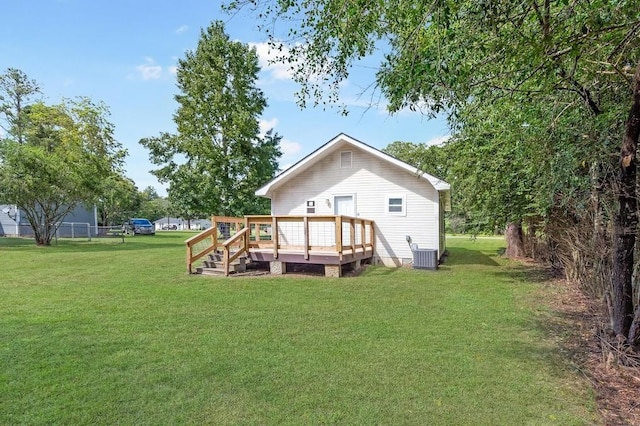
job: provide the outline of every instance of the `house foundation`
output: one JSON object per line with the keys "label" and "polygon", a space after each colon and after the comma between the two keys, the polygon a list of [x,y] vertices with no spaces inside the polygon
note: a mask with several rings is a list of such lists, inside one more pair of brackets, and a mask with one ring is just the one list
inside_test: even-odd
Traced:
{"label": "house foundation", "polygon": [[325,266],[324,264],[325,277],[333,277],[337,278],[341,277],[341,265],[332,265],[326,264]]}
{"label": "house foundation", "polygon": [[286,264],[285,262],[277,261],[271,261],[269,262],[270,266],[270,273],[276,275],[281,275],[285,273],[286,271]]}
{"label": "house foundation", "polygon": [[362,268],[362,260],[357,260],[352,263],[352,270],[356,272],[361,270]]}

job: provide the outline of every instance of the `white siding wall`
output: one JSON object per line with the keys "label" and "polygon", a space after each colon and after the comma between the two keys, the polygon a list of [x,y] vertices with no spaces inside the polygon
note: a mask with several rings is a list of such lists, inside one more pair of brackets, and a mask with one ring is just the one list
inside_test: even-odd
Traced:
{"label": "white siding wall", "polygon": [[0,204],[0,236],[13,235],[19,235],[19,232],[16,220],[16,210],[14,205]]}
{"label": "white siding wall", "polygon": [[[397,266],[412,259],[412,254],[406,239],[407,234],[421,248],[440,249],[439,232],[439,216],[440,210],[438,193],[429,182],[372,156],[366,152],[348,145],[333,151],[307,169],[291,179],[282,187],[275,190],[272,196],[272,215],[306,215],[306,201],[315,200],[316,215],[334,215],[333,196],[354,195],[357,217],[376,220],[376,255],[384,264]],[[405,197],[406,216],[399,216],[386,213],[388,195]],[[340,168],[340,152],[346,150],[352,151],[352,168]]]}

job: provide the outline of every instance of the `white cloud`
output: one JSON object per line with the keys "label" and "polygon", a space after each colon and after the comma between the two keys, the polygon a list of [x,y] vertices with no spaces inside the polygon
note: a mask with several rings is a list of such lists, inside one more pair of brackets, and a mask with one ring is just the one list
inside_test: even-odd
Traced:
{"label": "white cloud", "polygon": [[279,122],[277,118],[274,118],[270,120],[260,119],[259,123],[261,135],[265,135],[267,131],[276,127],[278,123]]}
{"label": "white cloud", "polygon": [[273,80],[292,80],[293,74],[291,67],[291,65],[278,62],[274,62],[277,58],[288,54],[288,48],[284,47],[282,51],[279,51],[273,48],[267,43],[249,43],[249,46],[255,48],[259,59],[259,64],[263,72],[267,72]]}
{"label": "white cloud", "polygon": [[[289,157],[296,156],[300,151],[302,147],[299,143],[285,139],[281,139],[280,143],[280,147],[282,151],[283,157]],[[259,126],[260,124],[260,132],[263,136],[271,129],[275,129],[279,122],[280,121],[276,118],[269,119],[271,120],[260,119]]]}
{"label": "white cloud", "polygon": [[436,145],[440,146],[441,145],[451,138],[450,134],[446,135],[433,138],[427,141],[425,144],[429,146],[432,145]]}
{"label": "white cloud", "polygon": [[140,77],[144,80],[153,80],[160,79],[162,75],[162,66],[156,64],[153,58],[145,57],[145,63],[140,65],[136,66],[136,70],[139,74]]}
{"label": "white cloud", "polygon": [[182,34],[188,30],[190,28],[186,25],[183,25],[181,26],[175,30],[175,33],[179,35]]}
{"label": "white cloud", "polygon": [[280,140],[280,145],[283,155],[283,156],[288,157],[294,156],[298,154],[302,148],[300,144],[296,142],[285,139]]}
{"label": "white cloud", "polygon": [[177,66],[173,65],[175,66],[172,66],[168,67],[168,70],[170,74],[175,75],[177,74]]}

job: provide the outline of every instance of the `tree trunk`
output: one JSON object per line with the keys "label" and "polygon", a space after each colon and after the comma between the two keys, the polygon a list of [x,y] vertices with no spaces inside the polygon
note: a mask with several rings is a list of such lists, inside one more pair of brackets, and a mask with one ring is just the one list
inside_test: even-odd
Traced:
{"label": "tree trunk", "polygon": [[505,256],[508,258],[518,258],[524,256],[524,250],[523,237],[522,224],[518,222],[519,223],[508,223],[506,230],[506,245]]}
{"label": "tree trunk", "polygon": [[619,189],[618,202],[618,212],[615,219],[615,235],[613,243],[613,265],[611,289],[612,309],[611,316],[613,331],[629,340],[629,335],[634,315],[632,295],[633,291],[632,278],[634,262],[634,251],[638,220],[636,192],[636,153],[640,128],[640,61],[637,66],[634,78],[633,95],[633,103],[625,127],[625,131],[620,152],[620,166],[618,178]]}

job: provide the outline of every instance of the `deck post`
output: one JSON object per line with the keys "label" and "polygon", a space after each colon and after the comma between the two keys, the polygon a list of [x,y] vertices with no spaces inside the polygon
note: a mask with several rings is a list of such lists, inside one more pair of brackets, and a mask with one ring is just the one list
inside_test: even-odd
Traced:
{"label": "deck post", "polygon": [[248,256],[249,255],[250,255],[249,251],[250,235],[250,230],[248,220],[248,219],[245,215],[244,226],[247,230],[243,240],[244,242],[244,249]]}
{"label": "deck post", "polygon": [[350,243],[351,249],[353,254],[355,254],[355,219],[351,218],[349,221],[350,229]]}
{"label": "deck post", "polygon": [[228,276],[230,272],[230,263],[229,259],[230,255],[229,251],[229,247],[224,247],[223,254],[223,260],[224,276]]}
{"label": "deck post", "polygon": [[191,256],[191,248],[188,244],[186,247],[187,271],[190,275],[192,273]]}
{"label": "deck post", "polygon": [[309,239],[309,225],[308,216],[304,216],[303,218],[304,236],[304,259],[307,260],[309,259],[309,248],[310,244]]}
{"label": "deck post", "polygon": [[335,219],[335,231],[336,237],[335,235],[336,245],[336,251],[338,252],[339,258],[341,261],[342,259],[342,249],[343,251],[342,242],[342,216],[336,216]]}
{"label": "deck post", "polygon": [[278,235],[277,220],[277,216],[273,216],[272,221],[272,231],[273,251],[273,255],[274,259],[278,259]]}
{"label": "deck post", "polygon": [[370,241],[372,252],[373,255],[375,252],[375,229],[374,222],[370,221],[369,220],[370,234]]}
{"label": "deck post", "polygon": [[216,217],[214,216],[213,215],[211,219],[213,228],[213,232],[211,236],[212,240],[212,246],[214,247],[214,251],[217,250],[218,234],[217,236],[218,229],[218,225],[216,221]]}

